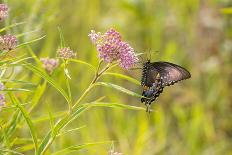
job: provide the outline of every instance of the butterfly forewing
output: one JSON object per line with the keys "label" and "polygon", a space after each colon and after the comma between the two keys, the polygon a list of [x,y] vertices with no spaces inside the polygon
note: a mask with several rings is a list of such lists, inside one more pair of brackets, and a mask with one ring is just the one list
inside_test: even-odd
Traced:
{"label": "butterfly forewing", "polygon": [[151,63],[152,68],[150,69],[158,71],[161,77],[162,83],[163,86],[167,86],[172,85],[177,82],[182,80],[187,79],[191,77],[190,73],[185,69],[182,67],[172,63],[166,62],[153,62],[155,63]]}

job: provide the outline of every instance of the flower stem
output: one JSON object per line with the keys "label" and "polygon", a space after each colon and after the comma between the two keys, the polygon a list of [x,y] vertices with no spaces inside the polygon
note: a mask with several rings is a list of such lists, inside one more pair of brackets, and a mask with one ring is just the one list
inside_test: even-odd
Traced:
{"label": "flower stem", "polygon": [[[70,78],[69,75],[66,74],[70,74],[68,72],[68,69],[67,65],[68,67],[68,63],[65,59],[64,61],[64,66],[65,78],[66,84],[68,91],[69,99],[68,103],[69,111],[70,114],[72,111],[72,96],[70,87],[69,78]],[[67,71],[67,72],[65,71],[66,69]]]}
{"label": "flower stem", "polygon": [[104,72],[108,70],[112,65],[112,63],[107,64],[100,72],[99,69],[100,71],[100,66],[102,62],[102,59],[99,63],[99,64],[94,77],[92,81],[88,87],[81,96],[76,102],[72,108],[73,109],[79,104],[88,93],[95,85],[94,85]]}
{"label": "flower stem", "polygon": [[71,108],[71,110],[66,114],[67,115],[63,117],[54,127],[55,128],[57,128],[56,134],[51,137],[50,136],[50,141],[48,142],[43,150],[40,154],[41,155],[43,155],[55,139],[57,135],[59,132],[63,127],[59,128],[61,122],[65,122],[65,120],[69,119],[69,118],[72,114],[73,110],[74,111],[77,106],[84,98],[90,91],[95,85],[97,81],[101,76],[102,74],[112,67],[113,67],[116,65],[112,63],[108,63],[101,71],[100,68],[100,67],[103,61],[100,61],[97,68],[95,75],[92,81],[88,87],[75,103]]}

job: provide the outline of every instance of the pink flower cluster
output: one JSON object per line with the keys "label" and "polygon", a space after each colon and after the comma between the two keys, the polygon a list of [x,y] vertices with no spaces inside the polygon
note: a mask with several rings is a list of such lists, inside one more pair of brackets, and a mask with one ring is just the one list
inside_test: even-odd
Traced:
{"label": "pink flower cluster", "polygon": [[99,32],[97,34],[93,29],[88,36],[89,36],[94,45],[96,45],[96,47],[99,53],[99,58],[104,60],[107,63],[115,61],[119,61],[119,65],[124,69],[129,69],[134,66],[134,65],[138,60],[133,48],[127,43],[123,41],[121,36],[118,32],[113,29],[109,29],[105,34],[103,34]]}
{"label": "pink flower cluster", "polygon": [[110,150],[109,153],[109,155],[123,155],[123,153],[116,152],[112,150]]}
{"label": "pink flower cluster", "polygon": [[8,17],[8,6],[5,4],[0,4],[0,21],[1,21]]}
{"label": "pink flower cluster", "polygon": [[9,51],[15,49],[17,45],[17,41],[18,42],[16,37],[13,35],[3,35],[5,36],[0,36],[0,50],[4,50]]}
{"label": "pink flower cluster", "polygon": [[58,49],[57,54],[58,52],[58,56],[64,59],[68,59],[76,57],[76,53],[73,52],[70,48],[71,47],[65,47]]}
{"label": "pink flower cluster", "polygon": [[[2,107],[5,106],[5,95],[1,93],[0,94],[0,111]],[[5,87],[3,83],[1,81],[0,83],[0,90],[4,90]]]}
{"label": "pink flower cluster", "polygon": [[58,59],[50,58],[42,58],[40,59],[42,63],[42,67],[50,74],[53,74],[51,73],[55,70],[54,69],[58,67],[59,63]]}

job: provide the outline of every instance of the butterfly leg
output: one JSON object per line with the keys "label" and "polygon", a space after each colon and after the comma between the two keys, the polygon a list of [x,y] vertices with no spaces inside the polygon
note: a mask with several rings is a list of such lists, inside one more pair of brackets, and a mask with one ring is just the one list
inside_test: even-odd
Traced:
{"label": "butterfly leg", "polygon": [[149,102],[147,102],[145,103],[146,107],[146,112],[150,113],[151,111],[151,106]]}

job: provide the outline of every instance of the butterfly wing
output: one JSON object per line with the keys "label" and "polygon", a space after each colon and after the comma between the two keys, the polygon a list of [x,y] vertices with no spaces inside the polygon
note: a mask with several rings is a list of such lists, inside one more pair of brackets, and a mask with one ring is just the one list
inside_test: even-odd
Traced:
{"label": "butterfly wing", "polygon": [[[191,76],[189,72],[184,68],[178,65],[172,63],[166,62],[154,62],[152,63],[146,63],[144,67],[143,73],[142,80],[141,82],[143,87],[143,91],[142,95],[147,98],[143,98],[142,97],[141,102],[145,102],[146,105],[149,104],[155,100],[162,92],[164,87],[167,86],[173,85],[173,84],[178,82],[179,81],[190,78]],[[146,99],[149,98],[151,99]]]}
{"label": "butterfly wing", "polygon": [[162,86],[169,86],[174,84],[182,80],[183,80],[187,79],[191,77],[191,74],[184,68],[178,65],[168,62],[155,62],[151,63],[151,69],[154,70],[158,71],[161,77],[162,82]]}
{"label": "butterfly wing", "polygon": [[145,102],[146,105],[151,103],[152,102],[162,93],[163,89],[161,78],[159,71],[156,68],[152,67],[151,63],[147,63],[146,65],[145,63],[145,67],[143,71],[143,75],[142,78],[141,83],[143,87],[143,91],[142,96],[147,97],[145,98],[141,98],[141,102]]}

